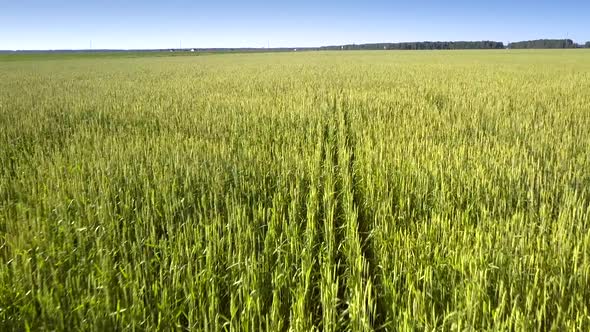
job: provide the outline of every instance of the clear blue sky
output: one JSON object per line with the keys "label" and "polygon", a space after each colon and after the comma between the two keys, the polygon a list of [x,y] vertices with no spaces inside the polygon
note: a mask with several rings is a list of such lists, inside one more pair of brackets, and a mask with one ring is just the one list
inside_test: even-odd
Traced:
{"label": "clear blue sky", "polygon": [[462,0],[436,1],[432,0],[402,1],[393,0],[341,1],[300,0],[296,1],[253,1],[121,0],[0,0],[0,49],[88,49],[91,40],[93,48],[177,48],[182,40],[182,47],[265,47],[269,44],[273,47],[315,46],[354,43],[438,40],[495,40],[504,42],[540,38],[570,38],[580,43],[590,40],[590,0],[524,0],[472,1]]}

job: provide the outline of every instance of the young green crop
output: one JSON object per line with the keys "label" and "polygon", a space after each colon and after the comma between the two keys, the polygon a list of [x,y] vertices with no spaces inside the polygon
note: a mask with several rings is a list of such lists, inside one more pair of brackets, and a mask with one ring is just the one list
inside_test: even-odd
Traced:
{"label": "young green crop", "polygon": [[496,51],[386,52],[315,52],[211,55],[194,57],[96,57],[0,60],[0,330],[168,330],[239,331],[492,330],[589,330],[590,324],[590,64],[588,51]]}

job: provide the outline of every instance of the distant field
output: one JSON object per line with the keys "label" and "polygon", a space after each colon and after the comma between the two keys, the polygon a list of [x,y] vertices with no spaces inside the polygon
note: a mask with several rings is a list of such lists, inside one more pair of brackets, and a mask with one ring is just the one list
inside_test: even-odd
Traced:
{"label": "distant field", "polygon": [[359,331],[590,330],[590,50],[522,51],[369,51],[207,55],[203,56],[33,55],[0,55],[0,331],[23,330],[130,330]]}
{"label": "distant field", "polygon": [[181,52],[159,51],[146,51],[142,52],[134,51],[119,51],[115,52],[23,52],[8,52],[0,53],[0,62],[12,62],[53,60],[84,60],[103,58],[128,58],[151,57],[166,57],[189,56],[195,56],[207,53]]}
{"label": "distant field", "polygon": [[20,51],[16,52],[4,51],[0,51],[0,62],[7,62],[14,61],[18,62],[25,61],[62,60],[71,60],[99,58],[134,58],[157,57],[181,57],[209,55],[236,54],[269,53],[292,52],[292,49],[277,49],[268,51],[264,49],[216,49],[198,50],[194,52],[185,49],[181,51],[177,50],[147,51],[139,51],[135,50],[127,51],[58,51]]}

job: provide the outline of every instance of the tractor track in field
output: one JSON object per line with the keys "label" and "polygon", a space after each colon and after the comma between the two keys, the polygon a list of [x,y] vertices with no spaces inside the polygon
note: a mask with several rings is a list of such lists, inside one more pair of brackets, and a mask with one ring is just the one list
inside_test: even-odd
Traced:
{"label": "tractor track in field", "polygon": [[382,280],[382,273],[380,273],[378,259],[375,253],[375,246],[370,236],[374,228],[375,218],[373,213],[367,208],[366,199],[364,196],[363,191],[358,189],[362,186],[362,179],[356,167],[356,160],[355,156],[357,147],[349,113],[345,111],[344,116],[347,133],[347,143],[352,153],[349,161],[351,173],[353,201],[353,205],[358,212],[358,217],[357,221],[358,225],[357,231],[360,237],[361,251],[364,259],[367,263],[368,269],[368,275],[373,285],[372,295],[376,302],[376,307],[372,319],[372,326],[375,331],[384,328],[386,320],[386,305],[384,297],[381,293],[385,291]]}
{"label": "tractor track in field", "polygon": [[[333,221],[335,252],[331,253],[334,257],[333,268],[336,272],[333,282],[338,284],[337,299],[337,315],[344,324],[351,323],[349,304],[350,291],[355,291],[350,284],[350,279],[355,267],[354,257],[347,257],[346,247],[353,244],[353,240],[347,236],[347,218],[351,208],[345,205],[351,203],[352,210],[357,212],[356,227],[355,231],[360,245],[359,252],[366,267],[363,271],[362,290],[367,290],[367,283],[371,282],[370,294],[365,294],[374,300],[375,304],[373,310],[369,307],[365,314],[369,317],[370,325],[373,330],[378,330],[383,328],[386,321],[386,304],[383,294],[382,277],[378,267],[378,260],[370,235],[374,226],[374,214],[366,207],[364,194],[359,188],[362,180],[355,168],[355,154],[357,148],[349,111],[334,99],[325,120],[324,127],[322,151],[324,170],[332,169],[334,178],[333,197],[335,203]],[[325,221],[327,211],[320,209],[320,219]],[[322,187],[320,192],[324,193],[331,188]],[[350,202],[345,202],[345,197],[353,197]],[[324,235],[329,231],[325,228],[321,231]],[[340,149],[347,149],[346,153],[341,153]],[[335,330],[342,329],[338,325]],[[321,244],[326,247],[326,242]],[[324,173],[322,176],[329,176]],[[349,184],[348,188],[345,183]]]}

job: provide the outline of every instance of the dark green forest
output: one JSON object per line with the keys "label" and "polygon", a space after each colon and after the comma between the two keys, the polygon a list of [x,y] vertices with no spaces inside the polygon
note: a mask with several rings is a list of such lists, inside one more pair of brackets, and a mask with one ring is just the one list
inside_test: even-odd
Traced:
{"label": "dark green forest", "polygon": [[[571,48],[575,48],[580,47],[570,39],[539,39],[541,40],[536,40],[524,41],[511,43],[507,46],[512,49],[556,49]],[[586,43],[587,48],[589,43]]]}
{"label": "dark green forest", "polygon": [[490,41],[470,41],[442,42],[438,41],[436,42],[427,41],[423,42],[413,42],[391,43],[354,44],[335,46],[329,46],[323,47],[320,49],[331,50],[439,50],[462,49],[500,49],[504,48],[504,44],[502,42]]}
{"label": "dark green forest", "polygon": [[506,45],[502,42],[492,41],[438,41],[386,43],[351,44],[345,45],[329,46],[321,47],[322,50],[450,50],[473,49],[502,49],[506,48],[517,49],[557,49],[590,47],[590,41],[583,45],[577,44],[570,39],[541,39],[534,40],[515,42]]}

